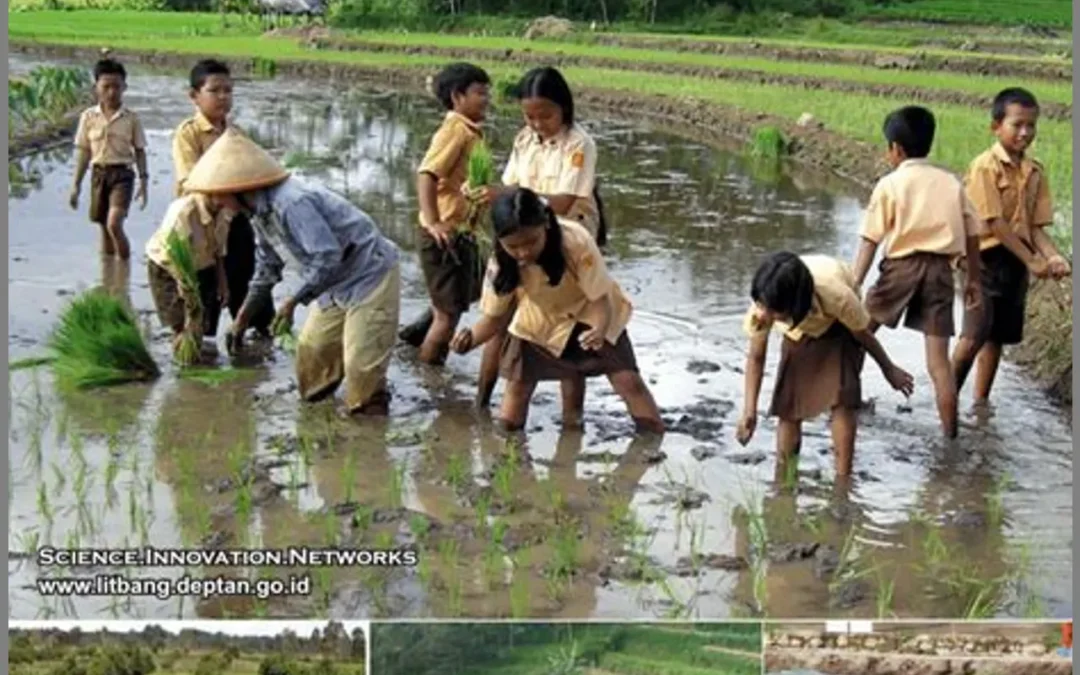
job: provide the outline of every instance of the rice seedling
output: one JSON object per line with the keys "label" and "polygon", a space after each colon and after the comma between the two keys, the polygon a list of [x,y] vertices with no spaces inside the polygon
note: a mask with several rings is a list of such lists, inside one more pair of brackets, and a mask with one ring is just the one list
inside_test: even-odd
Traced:
{"label": "rice seedling", "polygon": [[548,573],[553,576],[560,576],[571,577],[575,575],[580,559],[580,546],[577,527],[570,525],[556,528],[552,538],[552,557],[547,569]]}
{"label": "rice seedling", "polygon": [[450,617],[460,617],[463,613],[464,582],[458,577],[455,577],[454,580],[447,585],[447,612]]}
{"label": "rice seedling", "polygon": [[429,587],[433,577],[433,570],[431,566],[430,557],[423,555],[419,557],[417,565],[417,574],[422,586],[426,588]]}
{"label": "rice seedling", "polygon": [[875,596],[876,610],[876,615],[879,620],[883,620],[895,616],[893,609],[894,594],[895,586],[895,579],[891,578],[886,578],[879,569],[877,576],[877,592]]}
{"label": "rice seedling", "polygon": [[356,460],[354,452],[346,450],[345,459],[342,472],[342,480],[344,487],[344,501],[347,503],[352,503],[356,478]]}
{"label": "rice seedling", "polygon": [[195,263],[193,250],[190,242],[175,231],[168,233],[165,244],[166,254],[171,267],[170,271],[175,275],[183,301],[185,310],[185,328],[175,343],[174,355],[178,363],[183,367],[188,367],[197,363],[200,357],[202,336],[202,306],[198,278],[198,270]]}
{"label": "rice seedling", "polygon": [[8,129],[9,141],[21,133],[32,133],[36,128],[55,124],[89,99],[91,79],[86,69],[82,68],[47,66],[38,66],[31,71],[26,78],[8,78],[9,122]]}
{"label": "rice seedling", "polygon": [[485,491],[479,495],[474,506],[474,512],[476,520],[476,526],[478,533],[484,532],[487,528],[490,515],[491,505],[491,497],[489,493]]}
{"label": "rice seedling", "polygon": [[461,454],[455,452],[450,455],[447,461],[447,466],[445,472],[446,481],[449,486],[456,491],[463,487],[465,484],[468,468],[465,457]]}
{"label": "rice seedling", "polygon": [[28,357],[12,361],[9,365],[9,371],[14,372],[19,370],[36,368],[45,365],[49,365],[54,361],[54,357]]}
{"label": "rice seedling", "polygon": [[399,508],[403,505],[404,491],[404,485],[406,470],[404,463],[400,463],[393,466],[390,472],[388,484],[388,503],[391,508]]}
{"label": "rice seedling", "polygon": [[749,153],[752,158],[760,160],[778,161],[788,154],[789,143],[782,132],[774,126],[763,126],[755,129],[749,143]]}
{"label": "rice seedling", "polygon": [[49,341],[49,348],[53,355],[52,368],[59,386],[80,389],[137,381],[150,381],[161,374],[149,352],[133,316],[121,301],[101,290],[92,290],[77,297],[62,313],[57,327]]}
{"label": "rice seedling", "polygon": [[497,578],[502,561],[502,550],[496,542],[489,540],[485,546],[482,556],[481,575],[485,589],[490,589]]}
{"label": "rice seedling", "polygon": [[355,510],[353,517],[353,524],[358,529],[361,534],[366,533],[370,528],[374,520],[374,509],[367,505],[361,505]]}
{"label": "rice seedling", "polygon": [[514,469],[508,463],[502,463],[495,470],[492,482],[496,495],[499,500],[509,511],[514,512],[515,498],[513,484]]}

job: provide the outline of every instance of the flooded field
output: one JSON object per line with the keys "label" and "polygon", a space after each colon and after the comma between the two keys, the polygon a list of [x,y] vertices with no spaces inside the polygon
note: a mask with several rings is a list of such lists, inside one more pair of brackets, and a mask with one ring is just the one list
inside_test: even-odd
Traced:
{"label": "flooded field", "polygon": [[[772,425],[766,420],[748,449],[733,442],[746,348],[740,325],[756,260],[777,248],[853,255],[861,209],[851,189],[810,176],[775,176],[755,170],[741,157],[628,123],[584,117],[599,144],[601,186],[611,222],[610,266],[636,305],[630,329],[641,368],[671,425],[663,440],[635,440],[623,406],[604,380],[589,383],[585,433],[560,433],[557,386],[541,386],[531,412],[527,442],[509,441],[493,433],[490,416],[471,410],[479,355],[452,357],[444,370],[423,368],[404,347],[390,369],[395,395],[390,420],[377,423],[339,420],[331,404],[304,408],[296,400],[289,357],[278,351],[247,359],[230,378],[181,379],[171,370],[156,384],[59,396],[44,369],[12,372],[10,569],[11,617],[120,617],[361,616],[583,617],[1072,616],[1072,443],[1066,416],[1013,367],[1004,365],[996,383],[997,416],[967,420],[958,444],[941,443],[919,336],[900,331],[882,333],[885,346],[917,379],[909,412],[872,365],[864,373],[864,396],[877,402],[862,416],[852,487],[835,489],[825,420],[808,425],[799,472],[775,476]],[[130,269],[99,261],[96,228],[66,205],[72,172],[71,149],[60,148],[9,166],[10,263],[9,359],[39,355],[58,313],[75,292],[101,283],[126,293],[148,326],[159,363],[168,363],[168,342],[153,313],[141,252],[172,196],[170,132],[190,111],[182,74],[134,72],[126,99],[147,126],[152,181],[147,211],[134,209],[126,227],[136,252]],[[347,193],[405,249],[402,319],[409,320],[423,309],[426,297],[412,251],[415,222],[414,170],[441,115],[432,101],[323,83],[239,82],[236,121],[302,171]],[[422,561],[416,569],[315,569],[311,596],[267,599],[49,598],[37,594],[36,577],[102,574],[103,570],[38,570],[31,552],[46,544],[76,547],[418,546]],[[134,577],[299,574],[305,569],[114,569]],[[494,149],[506,151],[520,120],[515,108],[501,108],[491,134]],[[9,57],[15,71],[33,64]],[[780,348],[773,342],[769,374]]]}

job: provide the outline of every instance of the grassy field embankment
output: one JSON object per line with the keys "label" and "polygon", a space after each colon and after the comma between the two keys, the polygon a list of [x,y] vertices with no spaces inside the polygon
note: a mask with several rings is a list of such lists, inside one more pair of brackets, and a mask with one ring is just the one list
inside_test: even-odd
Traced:
{"label": "grassy field embankment", "polygon": [[[558,63],[584,104],[700,129],[707,138],[716,133],[746,139],[761,125],[777,126],[793,141],[794,160],[840,173],[869,187],[883,172],[881,124],[888,111],[919,100],[932,108],[939,121],[932,159],[959,172],[990,144],[988,99],[1002,87],[1020,85],[1030,88],[1046,107],[1034,153],[1047,169],[1058,210],[1054,235],[1071,256],[1072,146],[1070,60],[931,51],[900,57],[869,45],[849,46],[726,38],[697,39],[690,44],[715,46],[709,50],[665,37],[636,34],[580,34],[564,40],[522,40],[515,38],[416,33],[321,31],[302,37],[298,32],[264,36],[257,24],[233,18],[226,29],[217,14],[113,11],[38,11],[9,13],[9,40],[15,48],[29,44],[97,49],[108,45],[122,58],[177,65],[200,56],[217,55],[262,72],[407,81],[415,85],[451,59],[468,58],[489,70],[495,78],[513,78],[535,64]],[[1071,367],[1071,329],[1050,347],[1040,346],[1035,353],[1068,359],[1049,368],[1057,374]],[[1033,304],[1037,316],[1049,313],[1051,325],[1071,324],[1071,310],[1065,313],[1058,293],[1054,302]],[[808,112],[815,122],[802,126],[796,122]]]}

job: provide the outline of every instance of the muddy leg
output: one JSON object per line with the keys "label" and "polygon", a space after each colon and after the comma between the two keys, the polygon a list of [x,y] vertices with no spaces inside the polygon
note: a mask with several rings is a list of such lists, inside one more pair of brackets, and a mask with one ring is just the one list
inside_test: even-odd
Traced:
{"label": "muddy leg", "polygon": [[801,447],[801,421],[780,419],[778,422],[776,439],[777,445],[777,462],[787,462],[791,459],[799,454]]}
{"label": "muddy leg", "polygon": [[529,403],[537,385],[537,381],[515,380],[509,380],[506,384],[506,389],[503,396],[499,421],[505,431],[519,431],[524,428],[527,421]]}
{"label": "muddy leg", "polygon": [[586,387],[585,377],[577,377],[573,379],[562,380],[560,384],[562,397],[562,422],[564,430],[580,430],[583,426],[583,412]]}
{"label": "muddy leg", "polygon": [[984,343],[972,337],[962,336],[958,340],[951,358],[951,366],[955,388],[958,394],[962,389],[973,365],[976,355]]}
{"label": "muddy leg", "polygon": [[988,404],[990,394],[1002,356],[1002,345],[991,342],[987,342],[979,351],[976,360],[976,373],[974,385],[974,396],[976,405]]}
{"label": "muddy leg", "polygon": [[934,385],[937,408],[944,435],[950,439],[957,437],[958,412],[956,383],[950,366],[948,353],[949,337],[927,335],[925,339],[926,358],[928,372]]}
{"label": "muddy leg", "polygon": [[416,348],[420,348],[434,321],[434,316],[430,306],[416,320],[400,329],[398,335],[399,339]]}
{"label": "muddy leg", "polygon": [[99,223],[100,231],[100,249],[102,256],[111,257],[115,256],[116,252],[116,247],[110,234],[107,225]]}
{"label": "muddy leg", "polygon": [[420,349],[419,359],[425,363],[433,365],[442,365],[445,361],[448,350],[448,346],[454,331],[460,319],[460,315],[452,315],[434,308],[434,320]]}
{"label": "muddy leg", "polygon": [[852,471],[854,449],[857,427],[857,411],[851,408],[839,406],[832,410],[831,425],[831,432],[835,455],[836,476],[845,477],[850,476]]}
{"label": "muddy leg", "polygon": [[627,370],[620,372],[609,374],[608,378],[614,390],[625,402],[639,432],[664,433],[665,426],[656,403],[650,391],[639,373]]}
{"label": "muddy leg", "polygon": [[128,260],[130,257],[130,245],[123,228],[126,213],[124,209],[114,206],[110,206],[108,213],[106,227],[115,252],[118,257],[123,260]]}

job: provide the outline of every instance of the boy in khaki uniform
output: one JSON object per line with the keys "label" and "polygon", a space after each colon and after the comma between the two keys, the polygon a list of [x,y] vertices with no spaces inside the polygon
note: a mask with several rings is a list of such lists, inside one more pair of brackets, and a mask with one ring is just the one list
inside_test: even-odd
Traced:
{"label": "boy in khaki uniform", "polygon": [[[176,197],[182,196],[187,177],[198,160],[227,129],[239,130],[227,120],[232,108],[233,84],[230,70],[225,63],[211,58],[196,62],[189,75],[189,96],[196,108],[195,115],[182,122],[174,133],[172,147]],[[234,319],[247,295],[255,267],[255,239],[251,224],[244,215],[225,212],[220,216],[227,225],[227,239],[222,242],[228,291],[225,301],[231,315]],[[267,336],[275,312],[271,296],[257,298],[251,324],[257,333]]]}
{"label": "boy in khaki uniform", "polygon": [[999,93],[993,101],[991,129],[999,141],[971,162],[965,181],[967,193],[980,219],[988,227],[980,242],[982,302],[978,311],[966,313],[962,334],[953,354],[952,364],[957,390],[961,389],[973,364],[978,356],[974,396],[977,408],[987,404],[1004,345],[1016,344],[1022,341],[1029,277],[1061,279],[1071,274],[1070,266],[1044,230],[1054,219],[1048,179],[1041,164],[1025,155],[1035,138],[1039,109],[1035,96],[1022,88],[1010,88]]}
{"label": "boy in khaki uniform", "polygon": [[455,63],[444,68],[433,81],[433,91],[446,111],[443,123],[433,137],[417,173],[417,189],[420,211],[419,259],[431,302],[429,311],[401,331],[398,337],[420,348],[419,359],[425,363],[440,364],[444,362],[453,333],[461,317],[479,297],[481,264],[475,234],[458,230],[468,216],[468,204],[462,189],[466,183],[469,157],[474,144],[482,139],[482,126],[489,103],[490,78],[483,69],[467,63]]}
{"label": "boy in khaki uniform", "polygon": [[885,249],[877,282],[868,290],[864,304],[873,320],[872,331],[883,325],[895,329],[903,314],[906,327],[922,332],[925,337],[928,373],[933,383],[943,432],[949,439],[957,435],[957,395],[949,361],[949,342],[955,331],[953,315],[954,296],[953,262],[964,255],[969,273],[965,292],[966,306],[971,310],[979,301],[978,273],[980,224],[959,180],[952,173],[930,164],[927,158],[932,146],[936,126],[933,114],[925,108],[910,105],[888,114],[882,129],[888,145],[887,160],[895,169],[875,186],[862,228],[860,247],[853,267],[856,283],[861,287],[880,244]]}
{"label": "boy in khaki uniform", "polygon": [[72,209],[77,209],[83,180],[87,171],[91,169],[90,219],[102,228],[102,254],[115,255],[126,261],[130,256],[130,245],[122,227],[135,193],[135,175],[130,166],[137,165],[139,180],[137,195],[142,209],[146,208],[148,174],[146,156],[146,139],[143,127],[137,115],[123,105],[123,93],[126,88],[126,71],[120,63],[110,59],[101,59],[94,66],[95,92],[99,104],[84,111],[80,117],[75,137],[76,165],[74,180],[69,200]]}

